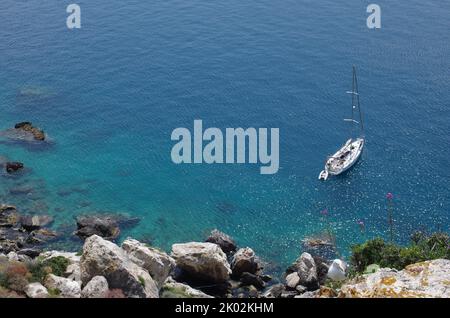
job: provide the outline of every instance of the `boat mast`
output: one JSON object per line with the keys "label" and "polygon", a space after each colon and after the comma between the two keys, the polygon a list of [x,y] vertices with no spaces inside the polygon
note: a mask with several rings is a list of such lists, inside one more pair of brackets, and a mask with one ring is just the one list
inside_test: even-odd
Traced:
{"label": "boat mast", "polygon": [[360,106],[360,99],[359,94],[357,77],[356,72],[356,68],[357,67],[353,66],[354,85],[355,86],[356,98],[356,105],[358,109],[359,116],[360,132],[360,136],[364,136],[364,130],[362,114]]}
{"label": "boat mast", "polygon": [[352,95],[351,93],[352,97],[351,120],[352,120],[351,127],[351,136],[353,139],[354,133],[354,125],[355,121],[354,118],[354,114],[356,106],[356,103],[355,96],[358,94],[357,89],[355,86],[356,81],[355,80],[355,67],[353,64],[352,71]]}
{"label": "boat mast", "polygon": [[[356,72],[356,68],[357,67],[353,66],[352,85],[352,90],[347,92],[348,93],[352,95],[352,104],[351,119],[345,119],[345,121],[349,121],[352,122],[351,134],[353,137],[353,131],[354,125],[352,124],[359,124],[360,130],[360,136],[364,136],[364,130],[362,118],[362,115],[360,107],[360,100],[359,95],[357,77]],[[357,109],[359,114],[359,121],[355,120],[355,109]]]}

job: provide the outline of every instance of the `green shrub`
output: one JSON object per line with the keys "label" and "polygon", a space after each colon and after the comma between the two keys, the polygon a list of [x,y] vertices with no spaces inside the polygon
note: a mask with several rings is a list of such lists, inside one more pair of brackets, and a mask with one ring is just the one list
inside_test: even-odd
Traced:
{"label": "green shrub", "polygon": [[377,239],[370,240],[362,244],[356,245],[352,247],[351,263],[355,268],[359,272],[363,272],[366,267],[372,264],[378,264],[382,258],[382,254],[384,250],[386,245],[383,239],[379,238],[375,238]]}
{"label": "green shrub", "polygon": [[48,288],[49,297],[52,298],[57,298],[59,297],[61,293],[59,289],[55,288]]}
{"label": "green shrub", "polygon": [[31,280],[37,282],[43,282],[48,274],[51,273],[57,276],[63,276],[70,262],[68,259],[62,256],[57,256],[44,261],[40,260],[36,260],[35,262],[29,264],[28,266],[31,273]]}
{"label": "green shrub", "polygon": [[38,261],[37,262],[33,262],[28,264],[28,267],[31,274],[31,278],[30,281],[33,282],[43,282],[48,274],[52,272],[52,270],[49,266],[45,266],[42,262]]}
{"label": "green shrub", "polygon": [[372,264],[377,264],[382,267],[396,268],[400,270],[411,264],[427,260],[442,258],[450,259],[449,241],[450,243],[449,235],[445,233],[434,233],[428,236],[422,233],[415,233],[412,237],[412,242],[410,246],[404,247],[389,243],[384,242],[384,240],[380,238],[373,239],[366,242],[352,247],[352,255],[350,261],[354,270],[360,273],[364,272],[365,268]]}
{"label": "green shrub", "polygon": [[58,256],[49,259],[43,262],[44,265],[50,267],[51,269],[52,274],[56,275],[57,276],[63,276],[66,271],[67,268],[70,263],[70,261],[66,258],[62,256]]}

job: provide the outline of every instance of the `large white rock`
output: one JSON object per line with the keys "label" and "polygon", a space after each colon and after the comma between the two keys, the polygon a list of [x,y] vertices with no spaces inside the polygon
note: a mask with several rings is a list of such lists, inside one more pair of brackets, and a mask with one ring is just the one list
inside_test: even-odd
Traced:
{"label": "large white rock", "polygon": [[300,279],[299,284],[308,288],[308,290],[315,290],[319,288],[318,276],[316,263],[313,258],[310,254],[305,252],[301,254],[301,255],[296,261],[293,266],[295,269]]}
{"label": "large white rock", "polygon": [[8,260],[11,261],[19,261],[18,254],[16,252],[12,251],[8,253],[7,256]]}
{"label": "large white rock", "polygon": [[44,285],[49,289],[58,290],[61,297],[66,298],[81,298],[81,287],[79,283],[70,279],[53,275],[54,274],[49,274],[46,278]]}
{"label": "large white rock", "polygon": [[9,261],[16,262],[27,262],[31,261],[31,258],[29,256],[21,254],[19,254],[13,251],[12,251],[8,253],[6,257],[7,257]]}
{"label": "large white rock", "polygon": [[126,251],[131,260],[141,267],[148,271],[159,287],[161,287],[164,282],[175,267],[175,260],[171,257],[165,253],[154,248],[149,247],[138,241],[130,238],[129,238],[122,243],[122,249]]}
{"label": "large white rock", "polygon": [[83,289],[81,293],[82,298],[106,298],[108,294],[109,290],[108,282],[107,281],[105,277],[101,276],[95,276],[89,281]]}
{"label": "large white rock", "polygon": [[212,296],[208,295],[201,291],[193,288],[185,284],[177,282],[170,277],[169,277],[164,284],[161,290],[161,297],[164,298],[213,298]]}
{"label": "large white rock", "polygon": [[295,289],[298,284],[299,286],[300,278],[297,272],[294,272],[286,276],[286,286],[288,286],[290,288]]}
{"label": "large white rock", "polygon": [[407,266],[404,270],[398,271],[392,269],[384,268],[372,274],[364,275],[342,286],[338,297],[347,297],[358,298],[360,297],[379,298],[385,297],[390,298],[400,298],[435,297],[450,298],[450,289],[449,285],[450,279],[450,260],[442,259],[427,261]]}
{"label": "large white rock", "polygon": [[81,272],[79,263],[72,263],[68,265],[64,274],[64,276],[72,280],[77,281],[80,285],[82,284],[81,277]]}
{"label": "large white rock", "polygon": [[156,284],[148,272],[134,263],[128,256],[125,251],[113,243],[102,238],[96,235],[92,235],[91,237],[87,238],[83,247],[83,254],[80,261],[81,279],[85,285],[95,276],[103,276],[107,279],[110,289],[121,289],[127,297],[140,298],[158,298],[159,294]]}
{"label": "large white rock", "polygon": [[46,288],[41,284],[37,282],[33,283],[31,283],[27,285],[24,291],[28,298],[47,298],[49,295],[47,288]]}
{"label": "large white rock", "polygon": [[176,265],[188,273],[203,280],[218,283],[228,280],[231,273],[230,267],[227,261],[226,255],[218,245],[211,243],[189,242],[191,243],[177,244],[172,245],[172,256],[176,261]]}

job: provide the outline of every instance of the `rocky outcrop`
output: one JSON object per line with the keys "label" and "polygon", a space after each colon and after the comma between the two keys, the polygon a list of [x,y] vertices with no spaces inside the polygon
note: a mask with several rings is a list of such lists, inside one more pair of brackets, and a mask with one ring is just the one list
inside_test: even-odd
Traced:
{"label": "rocky outcrop", "polygon": [[236,251],[237,247],[236,244],[232,238],[226,234],[217,230],[218,229],[214,229],[211,233],[206,240],[206,242],[217,244],[222,250],[224,253],[228,254]]}
{"label": "rocky outcrop", "polygon": [[201,291],[193,288],[188,285],[177,282],[169,277],[163,285],[161,289],[161,298],[213,298],[212,296],[208,295]]}
{"label": "rocky outcrop", "polygon": [[32,257],[37,257],[36,252],[32,250],[38,245],[51,241],[57,237],[57,233],[41,227],[52,222],[52,218],[44,215],[36,216],[21,216],[15,207],[10,205],[0,205],[0,252],[7,254],[10,252],[19,252],[24,249],[24,252],[18,254],[26,255]]}
{"label": "rocky outcrop", "polygon": [[83,289],[81,293],[81,297],[84,298],[106,298],[108,294],[109,290],[108,282],[107,281],[105,277],[101,276],[95,276],[89,281]]}
{"label": "rocky outcrop", "polygon": [[43,130],[36,127],[30,122],[21,122],[16,124],[14,128],[4,130],[0,132],[0,136],[5,137],[13,141],[26,142],[30,143],[31,142],[42,142],[46,140],[46,136]]}
{"label": "rocky outcrop", "polygon": [[56,294],[64,298],[81,298],[81,287],[79,283],[70,279],[57,276],[53,275],[54,274],[49,274],[46,278],[44,285],[49,289],[56,291]]}
{"label": "rocky outcrop", "polygon": [[387,268],[381,269],[374,273],[361,276],[342,286],[340,291],[338,297],[358,298],[362,297],[369,298],[420,298],[424,297],[429,298],[439,297],[446,298],[450,298],[450,260],[442,259],[436,259],[438,260],[428,261],[411,265],[400,271]]}
{"label": "rocky outcrop", "polygon": [[115,289],[121,289],[127,297],[138,298],[136,297],[158,298],[158,289],[155,282],[147,271],[137,265],[130,259],[125,251],[113,243],[104,239],[97,235],[94,235],[86,239],[83,249],[83,253],[80,261],[81,279],[85,285],[95,276],[105,276],[110,288]]}
{"label": "rocky outcrop", "polygon": [[176,265],[175,260],[164,252],[160,251],[155,248],[150,247],[134,239],[129,238],[122,243],[122,249],[127,253],[131,260],[141,267],[148,271],[159,287],[163,286],[162,285]]}
{"label": "rocky outcrop", "polygon": [[116,221],[112,218],[107,216],[79,216],[76,221],[77,225],[77,231],[74,233],[81,238],[85,239],[93,235],[97,235],[109,240],[113,240],[117,238],[120,234],[120,230],[118,225]]}
{"label": "rocky outcrop", "polygon": [[238,278],[245,272],[252,273],[250,274],[255,274],[258,269],[258,265],[256,257],[254,252],[251,248],[248,247],[239,249],[234,255],[232,259],[231,264],[232,273],[233,277]]}
{"label": "rocky outcrop", "polygon": [[27,285],[24,291],[28,298],[47,298],[49,295],[47,288],[44,287],[41,283],[35,282],[36,283],[31,283]]}
{"label": "rocky outcrop", "polygon": [[210,243],[189,242],[191,243],[177,244],[172,245],[172,252],[171,256],[175,259],[178,267],[189,274],[201,280],[216,283],[221,283],[227,281],[231,272],[231,270],[225,254],[217,244]]}
{"label": "rocky outcrop", "polygon": [[19,131],[26,133],[31,134],[35,140],[41,141],[45,140],[45,136],[44,131],[38,128],[33,126],[31,122],[21,122],[16,124],[14,128]]}

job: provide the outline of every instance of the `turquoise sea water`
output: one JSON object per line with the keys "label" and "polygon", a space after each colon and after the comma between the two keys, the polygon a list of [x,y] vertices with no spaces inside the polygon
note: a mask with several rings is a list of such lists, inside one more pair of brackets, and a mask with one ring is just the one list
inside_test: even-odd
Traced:
{"label": "turquoise sea water", "polygon": [[[158,1],[77,1],[82,10],[82,30],[68,30],[65,25],[67,1],[24,1],[2,0],[0,8],[0,130],[10,127],[19,121],[28,120],[45,129],[52,141],[48,147],[32,147],[0,141],[0,155],[24,162],[29,170],[21,178],[0,177],[0,198],[3,203],[15,204],[26,213],[48,213],[55,217],[54,229],[70,234],[77,214],[99,211],[127,212],[143,219],[137,227],[123,231],[122,238],[131,235],[168,250],[173,242],[203,240],[208,230],[216,227],[233,236],[240,245],[247,245],[276,267],[288,265],[301,251],[301,239],[324,230],[319,211],[327,207],[341,253],[347,253],[349,245],[387,232],[386,192],[394,193],[396,241],[404,244],[414,230],[449,230],[450,91],[449,87],[450,33],[450,1],[377,1],[382,9],[382,30],[369,30],[366,25],[368,1],[294,0],[227,1],[181,0]],[[172,129],[179,127],[192,128],[194,119],[202,119],[205,127],[280,127],[280,172],[273,176],[259,175],[259,165],[174,165],[170,157]],[[351,64],[357,64],[362,105],[366,126],[367,145],[361,161],[346,175],[321,183],[317,179],[325,158],[348,138],[348,126],[341,120],[349,113],[350,101],[345,92],[351,87]],[[18,188],[33,188],[30,194],[10,194]],[[367,225],[364,238],[357,224],[360,219]]]}

